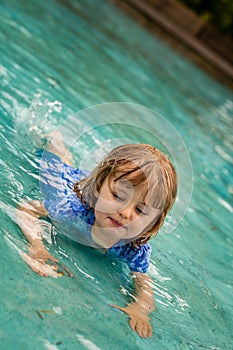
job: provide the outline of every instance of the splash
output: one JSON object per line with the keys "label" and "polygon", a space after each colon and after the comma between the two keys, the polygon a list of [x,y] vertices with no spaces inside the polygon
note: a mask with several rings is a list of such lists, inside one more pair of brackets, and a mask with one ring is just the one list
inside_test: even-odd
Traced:
{"label": "splash", "polygon": [[52,102],[48,101],[47,99],[43,101],[42,95],[43,94],[40,93],[36,94],[28,110],[29,127],[29,131],[40,135],[44,133],[44,132],[48,132],[52,130],[54,127],[52,120],[52,117],[55,112],[57,113],[61,113],[62,109],[62,104],[61,102],[56,100]]}

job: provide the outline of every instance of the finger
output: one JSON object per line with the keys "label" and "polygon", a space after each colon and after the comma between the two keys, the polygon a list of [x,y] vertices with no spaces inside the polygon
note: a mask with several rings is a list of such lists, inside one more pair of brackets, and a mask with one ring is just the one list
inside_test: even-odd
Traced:
{"label": "finger", "polygon": [[148,337],[152,337],[153,333],[151,324],[149,324],[148,331],[147,337],[148,335]]}
{"label": "finger", "polygon": [[141,333],[141,337],[146,338],[148,337],[148,325],[147,324],[143,324],[142,326]]}
{"label": "finger", "polygon": [[136,328],[137,320],[134,318],[130,318],[129,323],[130,326],[133,332],[134,330],[135,332]]}
{"label": "finger", "polygon": [[58,271],[58,265],[55,263],[51,263],[53,264],[44,264],[47,266],[51,267],[52,270],[56,272]]}
{"label": "finger", "polygon": [[143,321],[137,321],[135,327],[136,331],[140,337],[145,338],[147,337],[147,328],[144,323]]}
{"label": "finger", "polygon": [[117,306],[118,305],[110,304],[110,306],[119,310],[123,312],[125,312],[125,308]]}
{"label": "finger", "polygon": [[[67,273],[69,277],[73,278],[74,276],[67,267],[62,264],[61,263],[57,261],[57,264]],[[64,276],[64,273],[63,274]]]}
{"label": "finger", "polygon": [[63,276],[64,274],[56,268],[55,267],[53,264],[52,266],[50,265],[44,264],[41,268],[42,273],[46,274],[47,278],[48,277],[50,276],[55,278]]}
{"label": "finger", "polygon": [[141,321],[136,320],[135,329],[139,336],[144,338],[143,327],[143,325]]}
{"label": "finger", "polygon": [[152,335],[152,329],[151,325],[148,322],[140,321],[138,322],[137,322],[136,326],[136,330],[139,336],[143,338],[151,337]]}

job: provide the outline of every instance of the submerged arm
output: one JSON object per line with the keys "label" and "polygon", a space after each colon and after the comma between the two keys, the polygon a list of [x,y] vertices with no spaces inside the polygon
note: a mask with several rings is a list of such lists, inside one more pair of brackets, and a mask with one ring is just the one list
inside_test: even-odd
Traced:
{"label": "submerged arm", "polygon": [[136,294],[135,297],[135,302],[138,306],[144,313],[148,314],[155,309],[155,305],[153,295],[152,284],[151,280],[148,275],[140,273],[139,274],[138,272],[133,274],[133,278],[135,289]]}
{"label": "submerged arm", "polygon": [[30,245],[34,246],[35,245],[42,243],[42,235],[41,233],[42,229],[42,225],[39,219],[42,216],[47,216],[47,212],[41,203],[35,202],[25,202],[18,207],[16,218],[17,216],[17,222],[28,241]]}
{"label": "submerged arm", "polygon": [[[43,224],[40,217],[49,215],[48,214],[42,203],[34,201],[29,203],[24,203],[19,206],[17,211],[16,220],[22,231],[29,243],[29,254],[21,253],[21,255],[26,263],[29,265],[32,270],[42,276],[47,276],[51,275],[54,277],[58,277],[57,268],[57,261],[48,251],[45,247],[42,240],[42,234]],[[49,265],[45,263],[49,262],[49,261],[53,263]]]}
{"label": "submerged arm", "polygon": [[135,289],[135,294],[134,301],[130,303],[127,307],[123,308],[114,305],[114,307],[126,313],[130,318],[129,323],[132,330],[137,332],[140,337],[146,338],[152,336],[152,328],[150,323],[149,314],[151,312],[155,309],[155,307],[153,295],[153,291],[151,285],[151,281],[149,277],[145,274],[140,273],[136,272],[138,273],[133,273],[133,278]]}

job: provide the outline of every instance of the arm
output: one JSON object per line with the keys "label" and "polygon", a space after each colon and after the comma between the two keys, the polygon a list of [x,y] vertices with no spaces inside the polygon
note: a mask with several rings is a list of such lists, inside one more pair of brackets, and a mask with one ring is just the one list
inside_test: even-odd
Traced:
{"label": "arm", "polygon": [[72,155],[68,149],[66,147],[63,141],[63,136],[61,132],[57,131],[53,131],[46,135],[49,139],[47,144],[46,147],[47,150],[56,155],[65,163],[69,165],[73,166],[72,161]]}
{"label": "arm", "polygon": [[[33,200],[33,202],[21,204],[18,208],[16,218],[17,216],[17,223],[20,227],[23,233],[27,239],[29,243],[29,254],[23,253],[22,251],[21,255],[25,262],[29,265],[32,270],[42,276],[48,277],[50,274],[54,277],[58,277],[58,272],[57,261],[48,251],[45,247],[43,243],[41,234],[43,227],[43,223],[40,219],[41,216],[47,216],[48,214],[42,203]],[[51,264],[47,264],[50,260]]]}
{"label": "arm", "polygon": [[153,291],[151,285],[152,284],[151,280],[148,275],[136,272],[137,273],[133,273],[133,278],[135,290],[135,299],[134,303],[139,310],[143,313],[147,315],[154,310],[155,310],[155,305],[153,295]]}
{"label": "arm", "polygon": [[140,337],[146,338],[152,336],[152,329],[149,317],[149,313],[155,309],[155,306],[153,296],[153,291],[151,285],[151,281],[149,277],[145,274],[140,273],[136,272],[138,273],[133,273],[133,278],[135,290],[135,294],[134,301],[130,303],[127,307],[123,308],[116,306],[112,306],[126,313],[130,318],[129,323],[132,330],[137,332]]}

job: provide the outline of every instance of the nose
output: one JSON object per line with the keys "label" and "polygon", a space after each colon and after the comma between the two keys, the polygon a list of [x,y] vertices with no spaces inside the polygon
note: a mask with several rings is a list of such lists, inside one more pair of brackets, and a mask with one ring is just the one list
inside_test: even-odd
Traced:
{"label": "nose", "polygon": [[129,205],[125,206],[118,210],[119,215],[124,219],[130,220],[132,218],[133,214],[133,207],[132,205]]}

